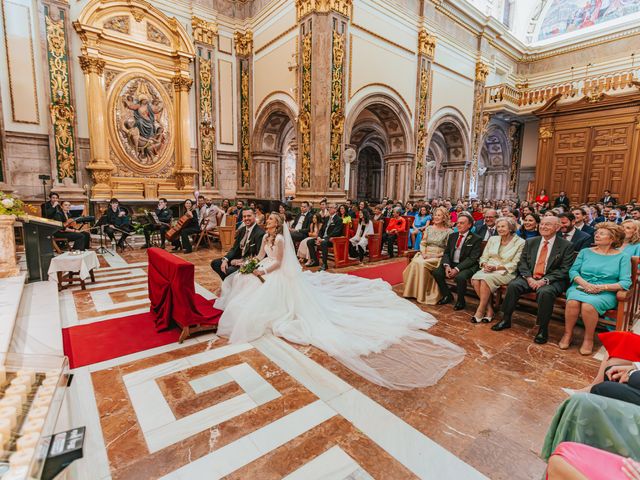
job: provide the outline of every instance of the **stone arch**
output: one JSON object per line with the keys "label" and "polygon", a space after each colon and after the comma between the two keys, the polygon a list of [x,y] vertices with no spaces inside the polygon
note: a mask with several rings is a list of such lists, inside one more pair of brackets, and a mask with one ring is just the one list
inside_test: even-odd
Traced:
{"label": "stone arch", "polygon": [[[409,112],[400,102],[389,94],[378,92],[362,95],[350,109],[345,124],[345,143],[353,147],[357,153],[356,161],[351,164],[349,196],[356,199],[379,200],[384,196],[405,200],[409,196],[411,167],[414,156],[414,145]],[[374,165],[373,170],[369,173],[369,165]]]}
{"label": "stone arch", "polygon": [[285,160],[294,156],[294,164],[297,163],[296,127],[296,116],[290,106],[282,100],[278,99],[272,101],[263,107],[255,121],[252,142],[252,152],[256,193],[256,197],[263,199],[283,199],[285,189],[285,173],[292,175],[295,183],[295,169],[286,169]]}
{"label": "stone arch", "polygon": [[479,176],[477,197],[491,199],[505,198],[507,194],[509,180],[510,156],[511,148],[507,134],[503,128],[497,124],[490,124],[487,131],[482,140],[479,161],[479,168],[478,172]]}

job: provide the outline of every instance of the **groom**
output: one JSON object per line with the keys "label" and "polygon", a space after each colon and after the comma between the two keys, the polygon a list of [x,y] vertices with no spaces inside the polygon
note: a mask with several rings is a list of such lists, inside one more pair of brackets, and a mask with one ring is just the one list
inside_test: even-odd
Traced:
{"label": "groom", "polygon": [[265,233],[256,223],[255,212],[251,209],[242,209],[242,225],[236,233],[235,241],[231,249],[224,257],[211,261],[211,268],[220,276],[223,281],[229,275],[237,271],[246,259],[258,255],[260,250],[262,239]]}

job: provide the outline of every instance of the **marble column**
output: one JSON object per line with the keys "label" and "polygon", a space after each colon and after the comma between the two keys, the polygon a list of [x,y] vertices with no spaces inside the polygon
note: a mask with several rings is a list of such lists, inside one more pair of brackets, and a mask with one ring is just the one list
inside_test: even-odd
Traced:
{"label": "marble column", "polygon": [[280,166],[282,163],[281,155],[274,152],[253,152],[252,158],[256,180],[255,197],[262,199],[278,199],[282,197],[281,186],[282,178]]}
{"label": "marble column", "polygon": [[172,80],[175,94],[174,98],[175,118],[177,119],[176,126],[176,168],[175,175],[177,188],[181,190],[194,191],[194,181],[195,177],[198,173],[191,164],[190,122],[189,91],[193,83],[192,79],[183,75],[176,75]]}
{"label": "marble column", "polygon": [[476,65],[476,70],[474,90],[473,120],[472,125],[471,160],[466,172],[464,189],[470,197],[475,197],[477,193],[478,173],[478,162],[481,148],[482,140],[490,119],[489,114],[484,114],[484,89],[487,77],[489,73],[489,67],[479,60]]}
{"label": "marble column", "polygon": [[387,190],[385,194],[388,198],[405,202],[410,199],[411,187],[411,182],[414,154],[399,153],[397,154],[384,155],[384,163],[387,168],[388,175],[387,180]]}
{"label": "marble column", "polygon": [[19,268],[16,262],[16,256],[14,230],[15,217],[12,215],[0,215],[0,278],[15,276],[19,273]]}

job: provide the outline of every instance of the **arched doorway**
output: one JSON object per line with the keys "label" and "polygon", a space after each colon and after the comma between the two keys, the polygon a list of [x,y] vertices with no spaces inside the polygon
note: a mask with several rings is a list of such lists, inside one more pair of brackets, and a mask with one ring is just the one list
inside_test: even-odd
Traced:
{"label": "arched doorway", "polygon": [[477,197],[481,199],[501,199],[506,198],[507,194],[509,179],[510,151],[506,135],[500,127],[490,128],[484,139],[479,157],[478,184]]}
{"label": "arched doorway", "polygon": [[444,197],[454,199],[463,196],[465,169],[467,161],[467,142],[460,123],[455,119],[445,117],[437,123],[431,137],[427,151],[426,166],[427,197],[432,198]]}
{"label": "arched doorway", "polygon": [[284,102],[274,100],[263,109],[255,123],[252,155],[255,172],[256,197],[263,199],[283,199],[287,196],[295,196],[297,154],[296,133],[294,114]]}
{"label": "arched doorway", "polygon": [[351,110],[346,123],[346,143],[357,151],[356,159],[351,166],[348,198],[377,202],[386,197],[401,200],[408,200],[411,178],[411,166],[413,159],[411,136],[408,117],[404,108],[395,100],[385,94],[376,94],[364,98]]}

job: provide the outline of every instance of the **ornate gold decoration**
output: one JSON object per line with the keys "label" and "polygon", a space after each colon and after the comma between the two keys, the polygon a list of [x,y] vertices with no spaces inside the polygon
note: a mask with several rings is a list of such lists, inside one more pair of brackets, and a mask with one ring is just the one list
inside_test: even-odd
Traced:
{"label": "ornate gold decoration", "polygon": [[128,34],[130,33],[130,17],[125,15],[121,15],[119,16],[115,16],[109,19],[104,23],[103,27],[106,29],[117,31],[121,33]]}
{"label": "ornate gold decoration", "polygon": [[179,75],[172,78],[172,83],[174,87],[175,91],[184,91],[188,92],[193,84],[193,80],[187,77],[181,76]]}
{"label": "ornate gold decoration", "polygon": [[352,0],[296,0],[295,3],[296,4],[297,16],[298,21],[304,17],[312,13],[327,13],[331,11],[338,13],[350,19],[352,15]]}
{"label": "ornate gold decoration", "polygon": [[86,168],[90,170],[92,179],[94,184],[98,185],[102,185],[111,186],[111,178],[112,168],[97,168],[90,165]]}
{"label": "ornate gold decoration", "polygon": [[250,119],[249,104],[250,100],[249,85],[249,65],[247,60],[240,60],[240,81],[241,85],[240,92],[240,142],[241,188],[249,188],[251,180],[251,162],[250,139]]}
{"label": "ornate gold decoration", "polygon": [[540,127],[539,130],[539,138],[543,140],[547,140],[552,138],[554,133],[552,128],[550,127]]}
{"label": "ornate gold decoration", "polygon": [[202,172],[202,184],[208,183],[211,185],[215,185],[214,145],[215,141],[215,129],[213,123],[212,66],[211,59],[200,56],[199,61],[199,99],[200,121],[200,149]]}
{"label": "ornate gold decoration", "polygon": [[75,142],[74,133],[74,109],[71,102],[69,83],[69,72],[65,31],[64,15],[61,11],[59,20],[53,20],[50,15],[49,6],[45,6],[45,18],[47,53],[49,69],[49,81],[51,100],[50,111],[53,129],[54,141],[54,151],[57,169],[57,178],[59,182],[66,178],[70,178],[75,182],[76,176]]}
{"label": "ornate gold decoration", "polygon": [[197,172],[191,172],[181,171],[179,172],[175,172],[176,187],[181,190],[185,188],[193,185],[194,179]]}
{"label": "ornate gold decoration", "polygon": [[341,183],[342,159],[342,140],[344,128],[344,94],[343,90],[344,74],[345,34],[341,34],[333,30],[332,41],[332,69],[331,92],[331,121],[329,175],[329,187],[334,189],[339,187]]}
{"label": "ornate gold decoration", "polygon": [[475,78],[476,82],[482,83],[484,84],[489,73],[489,67],[485,64],[483,62],[479,61],[476,65],[475,74]]}
{"label": "ornate gold decoration", "polygon": [[509,185],[509,190],[513,192],[517,192],[518,188],[520,168],[521,158],[521,143],[523,127],[523,124],[515,121],[510,123],[509,132],[509,137],[511,145],[511,161]]}
{"label": "ornate gold decoration", "polygon": [[253,35],[252,31],[248,30],[245,34],[238,31],[234,32],[234,39],[236,54],[239,56],[248,56],[252,54],[253,46]]}
{"label": "ornate gold decoration", "polygon": [[301,93],[300,112],[298,120],[298,125],[300,136],[300,149],[301,165],[300,184],[302,188],[310,188],[311,164],[311,94],[311,79],[312,57],[312,34],[310,32],[302,37],[302,57],[301,80]]}
{"label": "ornate gold decoration", "polygon": [[98,75],[102,75],[104,70],[105,65],[105,61],[99,58],[84,55],[79,56],[80,64],[81,68],[85,74],[92,73],[97,73]]}
{"label": "ornate gold decoration", "polygon": [[419,31],[418,42],[418,51],[419,55],[423,55],[430,59],[434,59],[436,44],[436,37],[429,34],[425,28],[423,28]]}
{"label": "ornate gold decoration", "polygon": [[132,7],[131,9],[131,13],[134,18],[136,22],[140,23],[144,17],[144,11],[143,11],[140,9]]}
{"label": "ornate gold decoration", "polygon": [[424,162],[426,155],[427,125],[428,121],[428,104],[429,106],[431,67],[430,62],[421,62],[419,83],[418,104],[418,110],[416,136],[416,161],[415,184],[415,190],[423,190],[424,184]]}
{"label": "ornate gold decoration", "polygon": [[482,139],[487,130],[490,119],[490,114],[484,112],[484,88],[482,82],[476,82],[474,92],[473,126],[471,148],[471,164],[467,172],[466,180],[469,187],[469,194],[474,195],[477,191],[478,169],[478,161]]}
{"label": "ornate gold decoration", "polygon": [[105,90],[109,90],[111,84],[118,74],[119,73],[113,70],[105,70],[104,72],[104,76]]}
{"label": "ornate gold decoration", "polygon": [[209,45],[214,46],[218,33],[218,26],[213,22],[208,22],[196,16],[192,16],[192,28],[194,39],[197,43],[198,42]]}
{"label": "ornate gold decoration", "polygon": [[171,46],[171,43],[168,37],[159,29],[149,22],[147,22],[147,30],[146,28],[147,35],[147,39],[152,42],[159,43],[164,45]]}

